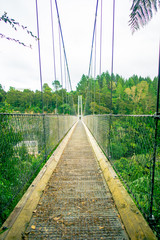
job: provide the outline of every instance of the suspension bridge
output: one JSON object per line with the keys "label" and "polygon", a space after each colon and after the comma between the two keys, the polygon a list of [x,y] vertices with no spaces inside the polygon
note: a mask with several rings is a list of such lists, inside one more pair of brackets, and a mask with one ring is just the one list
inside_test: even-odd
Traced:
{"label": "suspension bridge", "polygon": [[15,208],[9,217],[3,225],[4,233],[0,235],[2,239],[95,239],[156,239],[152,231],[133,201],[118,178],[115,172],[84,123],[79,119],[73,126],[66,136],[52,155]]}
{"label": "suspension bridge", "polygon": [[[75,109],[74,98],[72,94],[69,101],[72,109],[72,115],[57,115],[58,100],[56,95],[56,114],[45,114],[42,84],[41,50],[40,41],[38,41],[39,67],[41,90],[41,98],[43,114],[28,114],[0,113],[1,163],[1,188],[0,193],[1,207],[0,211],[1,219],[0,239],[124,239],[157,239],[159,235],[159,189],[159,150],[160,144],[158,122],[159,124],[159,88],[160,76],[158,83],[156,115],[113,115],[112,90],[112,85],[114,54],[114,34],[115,0],[113,0],[113,21],[112,44],[111,81],[110,114],[95,114],[95,107],[90,115],[87,115],[87,106],[95,101],[95,81],[90,81],[93,75],[96,80],[96,29],[99,0],[97,0],[89,64],[87,94],[83,104],[82,96],[78,96],[78,110]],[[72,92],[72,87],[64,40],[57,1],[55,0],[55,6],[58,18],[61,74],[61,86],[67,88]],[[53,50],[54,80],[57,82],[54,40],[54,34],[52,4],[51,0],[51,15]],[[102,33],[102,0],[101,1],[100,32],[100,60],[99,75],[101,75]],[[36,0],[37,34],[39,40],[38,4]],[[63,82],[61,43],[63,50],[65,79]],[[62,91],[62,100],[66,97]],[[99,94],[99,104],[101,99]]]}

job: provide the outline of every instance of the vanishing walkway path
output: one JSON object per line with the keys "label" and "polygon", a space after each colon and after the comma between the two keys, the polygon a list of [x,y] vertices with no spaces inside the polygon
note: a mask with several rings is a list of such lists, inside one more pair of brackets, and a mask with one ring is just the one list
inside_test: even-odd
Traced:
{"label": "vanishing walkway path", "polygon": [[79,121],[62,155],[60,160],[47,185],[26,231],[24,239],[82,239],[113,239],[124,240],[128,239],[127,235],[121,222],[110,192],[103,178],[102,173],[97,162],[95,155],[88,139],[83,125],[81,121]]}

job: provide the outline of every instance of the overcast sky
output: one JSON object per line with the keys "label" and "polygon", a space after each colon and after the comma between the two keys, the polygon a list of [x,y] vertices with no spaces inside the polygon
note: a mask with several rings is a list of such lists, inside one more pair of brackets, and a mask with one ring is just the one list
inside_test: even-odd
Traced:
{"label": "overcast sky", "polygon": [[[127,78],[135,74],[144,77],[149,76],[153,79],[158,73],[158,54],[160,31],[160,12],[155,14],[151,22],[133,35],[128,24],[131,4],[132,0],[116,0],[115,37],[114,73]],[[73,89],[75,89],[83,74],[87,75],[88,71],[94,20],[96,4],[96,0],[57,0],[66,50],[70,73]],[[7,24],[0,22],[0,32],[7,36],[16,38],[28,45],[32,43],[32,49],[21,46],[13,42],[0,38],[0,83],[6,91],[12,86],[18,89],[29,89],[33,90],[40,89],[39,71],[38,62],[38,51],[37,42],[24,31],[22,30],[15,31]],[[42,75],[43,83],[47,83],[51,87],[54,80],[54,75],[52,47],[52,41],[50,9],[50,0],[38,0],[39,13],[40,35],[42,66]],[[9,17],[14,19],[24,25],[36,35],[37,34],[36,23],[36,17],[35,0],[0,0],[0,15],[7,11]],[[112,0],[103,0],[103,31],[102,54],[102,72],[111,71],[111,53],[112,31]],[[54,28],[57,77],[60,82],[60,61],[58,39],[58,28],[54,0],[53,1]],[[99,4],[97,23],[97,74],[99,74],[99,46],[100,6]]]}

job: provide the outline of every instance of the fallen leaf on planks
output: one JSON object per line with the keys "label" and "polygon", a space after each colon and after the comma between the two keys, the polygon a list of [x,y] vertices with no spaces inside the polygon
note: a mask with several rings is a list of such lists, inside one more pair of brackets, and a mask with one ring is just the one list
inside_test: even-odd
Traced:
{"label": "fallen leaf on planks", "polygon": [[33,225],[32,224],[31,229],[35,230],[37,228],[35,227],[37,226]]}

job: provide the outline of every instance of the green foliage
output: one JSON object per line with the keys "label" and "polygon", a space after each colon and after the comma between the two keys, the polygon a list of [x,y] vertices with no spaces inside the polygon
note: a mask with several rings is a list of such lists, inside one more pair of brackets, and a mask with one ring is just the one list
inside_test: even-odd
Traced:
{"label": "green foliage", "polygon": [[[20,133],[15,133],[15,132],[12,126],[10,126],[9,121],[10,121],[9,117],[4,115],[0,115],[0,123],[1,121],[0,128],[0,137],[1,141],[0,148],[0,204],[0,208],[3,209],[8,201],[14,196],[11,192],[11,188],[12,188],[10,183],[13,181],[13,182],[17,182],[17,170],[16,172],[18,160],[12,156],[14,156],[14,147],[18,142],[22,140],[21,135]],[[7,170],[10,169],[10,171]]]}
{"label": "green foliage", "polygon": [[[22,196],[33,179],[46,161],[46,157],[55,149],[59,142],[74,123],[77,117],[68,116],[48,115],[38,115],[12,114],[6,114],[0,113],[0,182],[0,225],[4,222]],[[68,111],[69,105],[65,107]],[[71,107],[69,110],[72,111]]]}
{"label": "green foliage", "polygon": [[[85,101],[85,115],[93,113],[98,113],[102,114],[106,113],[123,114],[153,114],[155,111],[156,100],[156,96],[157,78],[155,78],[153,82],[149,77],[145,78],[139,77],[134,75],[127,80],[124,79],[118,75],[113,74],[112,79],[108,72],[101,74],[101,76],[97,76],[96,80],[90,79],[87,78],[83,75],[81,80],[77,87],[78,94],[83,96],[83,101]],[[111,102],[111,78],[112,80],[112,105]]]}
{"label": "green foliage", "polygon": [[[36,90],[35,92],[28,89],[25,89],[22,91],[17,90],[11,86],[8,92],[4,91],[1,85],[0,86],[0,112],[4,112],[8,113],[10,112],[31,113],[42,113],[42,94],[40,91]],[[73,114],[75,112],[72,98],[72,93],[68,93],[65,89],[58,89],[62,87],[60,85],[59,83],[56,92],[53,92],[51,88],[45,83],[43,86],[43,91],[44,111],[47,113],[55,113],[56,111],[56,104],[58,107],[58,111],[59,113],[63,113],[63,107],[64,109],[64,113],[68,114],[72,113]]]}
{"label": "green foliage", "polygon": [[[77,85],[76,91],[72,92],[67,92],[65,88],[64,90],[57,79],[52,83],[53,89],[49,87],[47,83],[44,83],[43,88],[44,111],[47,113],[64,113],[68,114],[70,113],[75,114],[74,105],[75,103],[77,110],[78,95],[82,95],[83,113],[88,114],[106,114],[110,113],[119,114],[154,114],[155,110],[157,90],[157,77],[152,82],[149,77],[145,78],[139,77],[134,75],[127,80],[123,79],[120,75],[112,75],[112,107],[111,104],[111,78],[110,74],[106,72],[96,78],[95,80],[84,75],[82,77],[80,81]],[[35,92],[28,89],[25,89],[22,91],[17,90],[11,86],[8,92],[4,91],[0,84],[0,111],[5,111],[4,106],[6,104],[10,105],[10,110],[14,112],[29,113],[42,113],[42,93],[37,90]],[[6,110],[7,113],[7,107]]]}
{"label": "green foliage", "polygon": [[58,80],[54,80],[56,81],[52,82],[53,88],[54,86],[55,91],[59,90],[62,86],[61,86],[59,81]]}
{"label": "green foliage", "polygon": [[[112,164],[116,171],[123,181],[124,185],[128,187],[129,191],[136,200],[139,208],[140,205],[142,211],[147,218],[150,216],[151,198],[151,191],[153,172],[153,166],[155,143],[155,133],[156,121],[153,116],[148,116],[118,115],[108,114],[106,115],[93,115],[85,116],[84,121],[87,126],[90,130],[96,139],[99,145],[103,150]],[[153,202],[153,210],[152,214],[155,219],[155,221],[152,226],[157,233],[160,229],[160,208],[159,210],[160,202],[160,184],[159,186],[160,178],[160,129],[158,125],[157,139],[157,143],[154,181],[155,181],[154,187]],[[143,85],[143,80],[141,82]],[[158,122],[159,125],[159,119]]]}

